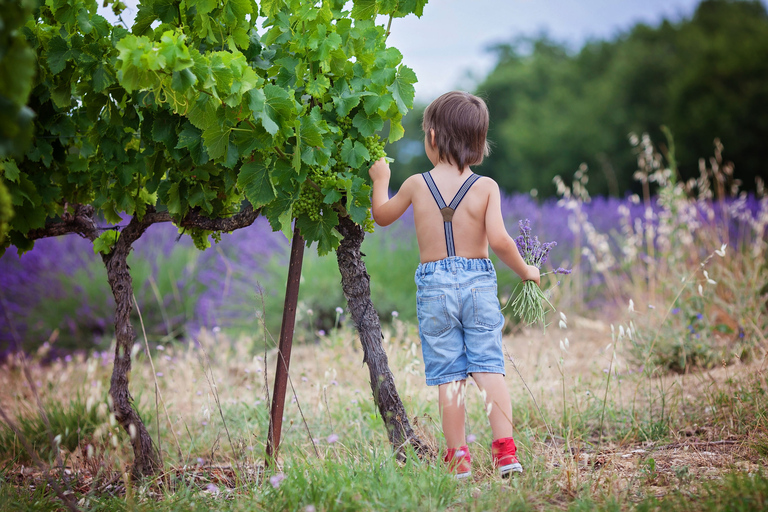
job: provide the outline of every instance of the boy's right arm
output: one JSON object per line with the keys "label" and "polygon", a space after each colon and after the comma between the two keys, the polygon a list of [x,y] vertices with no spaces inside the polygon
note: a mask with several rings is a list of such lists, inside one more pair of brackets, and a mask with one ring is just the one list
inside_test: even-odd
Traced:
{"label": "boy's right arm", "polygon": [[538,268],[532,265],[527,265],[520,254],[514,240],[508,233],[505,227],[501,211],[499,186],[494,182],[491,190],[486,213],[486,231],[489,243],[495,254],[509,267],[525,281],[533,281],[540,286],[540,272]]}
{"label": "boy's right arm", "polygon": [[377,225],[383,226],[387,226],[399,218],[407,209],[410,206],[412,197],[411,192],[413,182],[410,177],[401,187],[399,191],[390,199],[388,195],[389,181],[391,172],[388,164],[383,157],[373,164],[369,170],[369,174],[372,180],[372,216]]}

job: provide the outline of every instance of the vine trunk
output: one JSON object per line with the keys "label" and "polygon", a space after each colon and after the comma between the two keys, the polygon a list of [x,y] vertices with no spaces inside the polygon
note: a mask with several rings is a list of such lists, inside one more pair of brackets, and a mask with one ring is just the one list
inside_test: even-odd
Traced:
{"label": "vine trunk", "polygon": [[133,406],[133,398],[130,394],[128,387],[131,368],[131,352],[135,337],[135,332],[130,320],[133,300],[132,280],[127,262],[127,258],[134,242],[140,237],[151,223],[139,221],[135,215],[122,231],[111,253],[102,256],[107,272],[107,276],[115,301],[115,334],[116,340],[114,364],[109,393],[111,400],[110,406],[116,420],[129,435],[134,454],[134,461],[131,473],[135,479],[156,474],[162,467],[161,456],[141,418]]}
{"label": "vine trunk", "polygon": [[383,338],[379,318],[371,299],[370,288],[370,279],[360,250],[364,237],[364,229],[347,217],[341,217],[337,228],[343,237],[337,252],[337,260],[342,279],[342,286],[352,318],[359,333],[364,355],[364,361],[368,366],[372,393],[387,430],[389,441],[400,458],[404,457],[404,448],[409,442],[420,456],[430,454],[430,449],[413,431],[401,400],[397,392],[393,375],[388,364],[388,358],[382,343]]}

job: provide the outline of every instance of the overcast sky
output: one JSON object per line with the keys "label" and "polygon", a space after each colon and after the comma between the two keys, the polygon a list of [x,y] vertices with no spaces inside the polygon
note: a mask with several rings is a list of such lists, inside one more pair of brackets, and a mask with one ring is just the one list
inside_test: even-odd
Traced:
{"label": "overcast sky", "polygon": [[[393,21],[389,42],[403,53],[405,63],[415,70],[420,82],[416,84],[416,101],[428,102],[444,92],[456,88],[471,89],[494,65],[493,57],[487,50],[488,46],[521,36],[546,33],[556,41],[565,42],[577,50],[586,40],[610,38],[640,22],[656,25],[663,19],[677,20],[691,15],[700,1],[696,0],[431,0],[426,6],[420,19],[412,15]],[[123,17],[130,24],[135,14],[137,0],[124,0],[128,7]]]}

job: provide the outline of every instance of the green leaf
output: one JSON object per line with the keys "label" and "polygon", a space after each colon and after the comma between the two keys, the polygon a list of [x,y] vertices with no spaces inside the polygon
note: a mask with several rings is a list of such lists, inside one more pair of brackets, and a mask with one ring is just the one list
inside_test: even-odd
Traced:
{"label": "green leaf", "polygon": [[48,45],[47,56],[49,70],[55,75],[61,72],[66,66],[66,62],[71,58],[68,44],[62,37],[57,35],[50,40]]}
{"label": "green leaf", "polygon": [[201,130],[205,130],[210,126],[218,122],[217,112],[217,108],[215,104],[215,100],[206,94],[201,94],[193,106],[187,116],[192,124]]}
{"label": "green leaf", "polygon": [[94,254],[98,255],[100,253],[105,255],[111,253],[120,235],[120,232],[116,230],[107,230],[94,240],[93,245]]}
{"label": "green leaf", "polygon": [[318,221],[314,221],[303,215],[296,221],[302,235],[309,242],[318,241],[318,254],[322,256],[337,248],[342,237],[335,228],[338,224],[338,216],[332,208],[325,207]]}
{"label": "green leaf", "polygon": [[417,82],[416,74],[408,66],[402,65],[398,68],[398,72],[395,81],[387,89],[391,92],[401,114],[405,115],[409,109],[413,107],[413,103],[415,91],[413,84]]}
{"label": "green leaf", "polygon": [[11,160],[6,160],[8,161],[0,162],[0,170],[3,171],[4,176],[7,181],[14,182],[18,183],[19,177],[20,172],[15,162]]}
{"label": "green leaf", "polygon": [[185,92],[197,82],[197,78],[189,68],[185,68],[180,71],[174,71],[172,75],[172,82],[171,87],[176,91],[181,92]]}
{"label": "green leaf", "polygon": [[285,4],[285,0],[262,0],[260,3],[262,16],[271,17],[278,13],[282,8]]}
{"label": "green leaf", "polygon": [[370,160],[370,155],[365,145],[357,141],[353,141],[347,137],[342,144],[340,152],[341,157],[351,168],[356,169],[361,167],[366,161]]}
{"label": "green leaf", "polygon": [[298,198],[298,188],[290,195],[285,196],[281,195],[267,205],[262,209],[262,213],[268,220],[273,231],[281,231],[285,234],[286,238],[290,239],[292,235],[292,219],[293,221],[292,208],[293,204]]}
{"label": "green leaf", "polygon": [[203,131],[202,135],[208,155],[211,159],[215,160],[225,155],[227,151],[229,142],[229,136],[232,129],[216,125],[211,125],[209,128]]}
{"label": "green leaf", "polygon": [[240,170],[237,180],[237,187],[244,192],[246,197],[250,202],[254,208],[259,208],[275,199],[276,193],[269,174],[269,170],[262,160],[254,160],[243,165]]}
{"label": "green leaf", "polygon": [[382,129],[384,122],[382,118],[377,114],[370,116],[366,115],[364,111],[360,111],[353,117],[352,123],[360,132],[363,137],[367,137],[371,136],[376,132]]}
{"label": "green leaf", "polygon": [[[172,216],[177,217],[184,215],[187,209],[186,203],[183,199],[187,194],[182,195],[180,188],[184,188],[183,192],[186,192],[186,185],[183,181],[180,187],[180,183],[176,182],[167,187],[167,199],[164,201],[169,212]],[[165,195],[163,192],[169,182],[165,180],[158,191],[159,195],[161,198]]]}
{"label": "green leaf", "polygon": [[78,11],[77,18],[77,22],[83,34],[88,34],[92,31],[93,27],[91,23],[90,18],[86,9],[82,8]]}
{"label": "green leaf", "polygon": [[377,13],[376,0],[353,0],[353,8],[351,12],[352,18],[357,20],[372,19]]}
{"label": "green leaf", "polygon": [[114,83],[115,83],[116,79],[112,70],[100,62],[96,67],[92,75],[92,84],[95,92],[101,92]]}
{"label": "green leaf", "polygon": [[189,205],[192,207],[201,207],[206,213],[211,214],[213,211],[213,206],[211,201],[216,198],[216,191],[202,185],[202,183],[197,183],[191,188],[189,198]]}
{"label": "green leaf", "polygon": [[402,125],[402,116],[396,116],[390,120],[390,125],[389,129],[388,142],[392,143],[400,139],[404,136],[405,132],[404,128]]}
{"label": "green leaf", "polygon": [[277,132],[279,128],[286,120],[290,119],[292,113],[295,112],[294,100],[285,89],[275,86],[271,84],[267,84],[263,89],[253,89],[248,92],[249,99],[248,103],[255,119],[259,119],[267,132],[274,136]]}
{"label": "green leaf", "polygon": [[322,113],[320,107],[314,107],[311,111],[309,116],[302,116],[301,121],[301,127],[300,131],[301,141],[303,145],[314,146],[318,146],[322,147],[324,143],[322,135],[328,132],[328,125],[322,118]]}
{"label": "green leaf", "polygon": [[346,117],[356,105],[360,102],[361,94],[351,92],[348,82],[345,79],[337,80],[332,89],[332,94],[331,98],[336,108],[336,112],[339,117]]}

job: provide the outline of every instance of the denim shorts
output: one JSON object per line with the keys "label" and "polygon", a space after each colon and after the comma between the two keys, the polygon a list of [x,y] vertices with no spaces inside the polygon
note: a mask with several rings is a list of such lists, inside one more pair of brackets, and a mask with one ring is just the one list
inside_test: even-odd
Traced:
{"label": "denim shorts", "polygon": [[505,374],[502,340],[503,317],[498,300],[496,272],[490,259],[469,259],[455,256],[444,259],[420,264],[415,275],[417,287],[417,314],[427,385],[438,385],[464,379],[470,374],[477,372]]}

